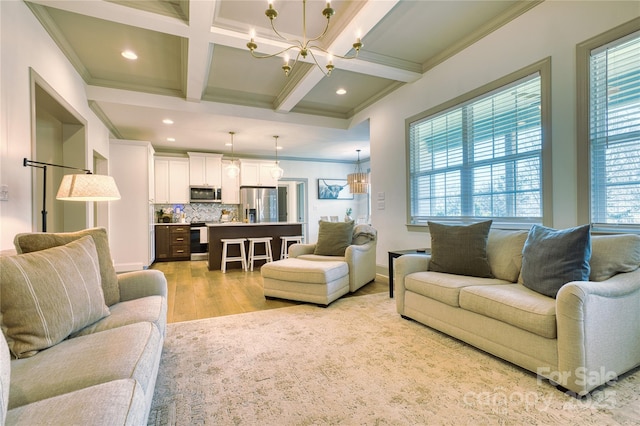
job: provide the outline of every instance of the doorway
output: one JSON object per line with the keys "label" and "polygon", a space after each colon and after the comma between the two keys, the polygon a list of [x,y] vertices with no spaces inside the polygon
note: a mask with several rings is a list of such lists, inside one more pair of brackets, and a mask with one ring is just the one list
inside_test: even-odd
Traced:
{"label": "doorway", "polygon": [[[39,76],[32,70],[31,74],[33,115],[32,120],[32,140],[31,159],[36,161],[82,168],[86,168],[86,121],[75,111]],[[66,170],[56,167],[48,167],[47,169],[33,168],[32,175],[32,227],[34,231],[42,231],[44,220],[47,224],[47,232],[68,232],[86,228],[89,221],[87,203],[77,202],[65,202],[56,200],[56,193]],[[47,173],[45,188],[43,173]]]}
{"label": "doorway", "polygon": [[[306,242],[306,235],[308,235],[308,179],[304,178],[281,178],[278,182],[278,214],[280,222],[297,222],[302,223],[303,235]],[[280,213],[284,210],[284,214]]]}

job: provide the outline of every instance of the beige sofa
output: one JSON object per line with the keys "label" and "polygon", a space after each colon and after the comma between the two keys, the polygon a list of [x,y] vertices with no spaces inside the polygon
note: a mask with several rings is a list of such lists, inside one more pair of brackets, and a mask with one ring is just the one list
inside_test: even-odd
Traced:
{"label": "beige sofa", "polygon": [[555,299],[531,290],[519,282],[523,248],[528,233],[520,231],[490,230],[486,251],[493,278],[482,278],[429,271],[430,256],[406,255],[396,259],[395,273],[397,312],[405,318],[412,319],[443,332],[533,372],[574,393],[582,395],[640,365],[640,237],[635,235],[593,236],[589,280],[570,282],[561,287]]}
{"label": "beige sofa", "polygon": [[[70,234],[24,234],[16,236],[15,243],[19,255],[0,257],[0,279],[3,335],[0,339],[0,424],[15,425],[55,424],[132,425],[146,424],[153,396],[166,329],[167,285],[164,275],[160,271],[148,270],[116,275],[112,264],[105,230],[97,228]],[[29,289],[26,293],[19,286]]]}

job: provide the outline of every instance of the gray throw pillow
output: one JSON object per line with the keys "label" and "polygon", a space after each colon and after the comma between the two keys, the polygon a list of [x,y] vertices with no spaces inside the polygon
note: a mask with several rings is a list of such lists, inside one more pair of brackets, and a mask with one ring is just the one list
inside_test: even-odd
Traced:
{"label": "gray throw pillow", "polygon": [[318,239],[313,253],[317,255],[340,256],[344,256],[346,248],[351,245],[353,236],[354,221],[342,222],[334,222],[320,221],[319,226]]}
{"label": "gray throw pillow", "polygon": [[565,284],[572,281],[589,281],[590,270],[591,244],[590,224],[563,230],[558,230],[534,224],[530,230],[523,249],[522,269],[521,274],[523,285],[528,288],[544,295],[555,298],[560,288]]}
{"label": "gray throw pillow", "polygon": [[435,222],[427,222],[431,236],[431,259],[429,263],[429,270],[431,271],[470,276],[489,278],[493,276],[487,258],[487,246],[488,236],[492,221],[486,221],[464,226],[439,224]]}

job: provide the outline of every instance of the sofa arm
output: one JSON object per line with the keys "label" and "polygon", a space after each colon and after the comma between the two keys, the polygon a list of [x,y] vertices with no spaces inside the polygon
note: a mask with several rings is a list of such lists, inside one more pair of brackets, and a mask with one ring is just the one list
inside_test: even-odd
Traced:
{"label": "sofa arm", "polygon": [[376,241],[372,241],[365,244],[348,246],[345,251],[345,260],[349,267],[349,274],[350,292],[356,291],[361,287],[375,279],[376,275]]}
{"label": "sofa arm", "polygon": [[289,248],[288,256],[294,258],[306,254],[313,254],[315,249],[316,244],[306,244],[294,243]]}
{"label": "sofa arm", "polygon": [[118,281],[120,292],[120,301],[124,301],[131,300],[148,296],[157,295],[167,298],[167,284],[166,277],[162,271],[148,269],[150,270],[135,271],[118,274]]}
{"label": "sofa arm", "polygon": [[561,287],[556,299],[556,307],[558,343],[558,365],[560,377],[567,380],[560,380],[560,384],[577,393],[584,394],[640,364],[640,269],[633,272],[622,273],[602,282],[585,281],[568,283]]}
{"label": "sofa arm", "polygon": [[399,314],[404,315],[405,278],[408,275],[417,272],[427,271],[431,255],[425,255],[405,254],[395,259],[394,270],[394,277],[396,305],[397,311]]}

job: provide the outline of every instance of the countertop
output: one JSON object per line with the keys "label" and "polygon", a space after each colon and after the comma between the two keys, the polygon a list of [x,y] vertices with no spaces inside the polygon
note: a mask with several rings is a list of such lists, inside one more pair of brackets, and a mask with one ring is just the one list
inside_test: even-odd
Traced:
{"label": "countertop", "polygon": [[[233,222],[206,222],[205,226],[209,227],[228,226],[253,226],[276,225],[287,225],[304,224],[301,222],[265,222],[255,223]],[[190,226],[190,223],[155,223],[155,225],[185,225]]]}
{"label": "countertop", "polygon": [[206,223],[207,226],[215,227],[220,226],[255,226],[276,225],[292,225],[303,224],[300,222],[263,222],[255,223],[233,222],[222,222],[220,223]]}

